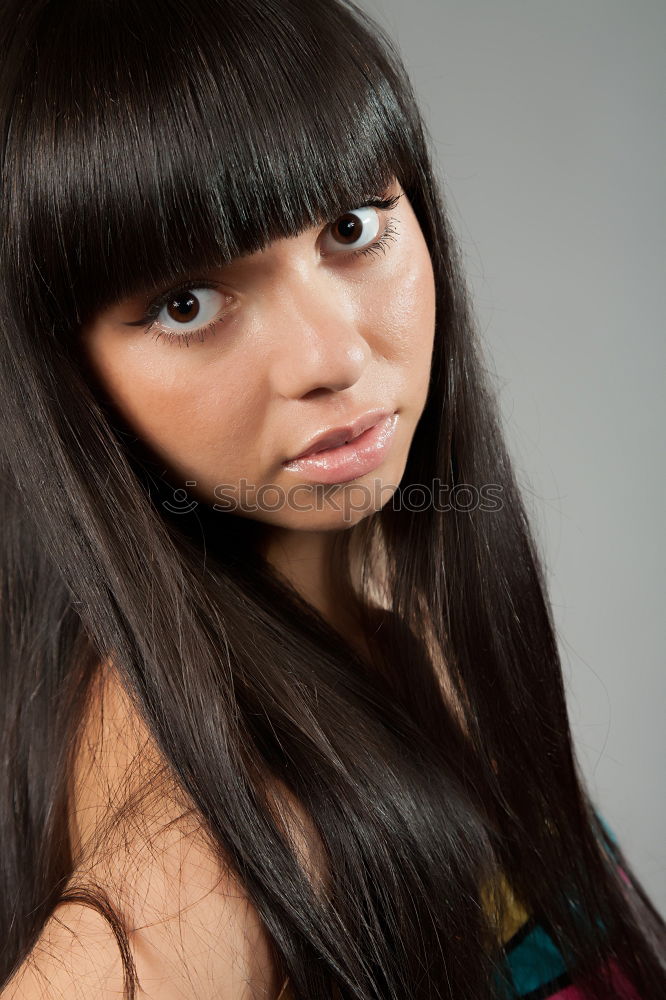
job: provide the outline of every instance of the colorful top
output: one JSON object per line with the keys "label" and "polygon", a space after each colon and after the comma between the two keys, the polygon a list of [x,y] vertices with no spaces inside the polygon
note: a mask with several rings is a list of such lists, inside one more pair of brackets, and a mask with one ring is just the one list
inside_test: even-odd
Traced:
{"label": "colorful top", "polygon": [[[515,898],[506,880],[501,880],[509,902],[509,915],[502,931],[502,956],[504,961],[509,987],[498,984],[499,996],[505,1000],[585,1000],[585,994],[581,988],[574,985],[559,949],[543,925],[533,916],[529,914]],[[641,1000],[613,958],[609,960],[612,984],[618,988],[618,994],[634,1000]],[[628,882],[626,874],[620,869],[622,877]]]}
{"label": "colorful top", "polygon": [[[585,995],[581,989],[573,984],[562,955],[551,936],[537,919],[528,913],[514,895],[508,882],[502,874],[498,881],[498,889],[505,896],[507,903],[506,916],[500,935],[502,945],[501,954],[505,964],[507,984],[498,983],[498,999],[505,1000],[585,1000]],[[613,984],[617,986],[618,995],[624,995],[632,1000],[641,1000],[613,958],[609,962]],[[276,1000],[294,1000],[294,995],[287,976]],[[600,815],[601,822],[612,840],[617,842],[613,832]],[[620,867],[620,873],[625,882],[631,884],[626,874]]]}

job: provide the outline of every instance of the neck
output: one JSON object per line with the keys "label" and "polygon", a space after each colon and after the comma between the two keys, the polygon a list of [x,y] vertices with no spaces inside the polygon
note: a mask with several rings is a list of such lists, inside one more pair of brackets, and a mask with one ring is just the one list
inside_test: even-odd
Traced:
{"label": "neck", "polygon": [[345,595],[330,571],[330,559],[335,533],[273,529],[262,541],[262,555],[333,628],[358,649],[367,652],[366,640],[358,623],[356,604],[349,595]]}

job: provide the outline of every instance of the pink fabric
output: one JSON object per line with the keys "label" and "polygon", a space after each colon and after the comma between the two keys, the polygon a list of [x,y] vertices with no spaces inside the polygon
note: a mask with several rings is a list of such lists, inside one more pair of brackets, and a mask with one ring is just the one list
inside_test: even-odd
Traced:
{"label": "pink fabric", "polygon": [[[608,963],[612,971],[611,981],[614,988],[618,990],[617,995],[618,1000],[641,1000],[640,996],[635,990],[628,979],[616,963],[615,959],[611,959]],[[548,1000],[587,1000],[586,994],[577,986],[571,985],[553,994]]]}

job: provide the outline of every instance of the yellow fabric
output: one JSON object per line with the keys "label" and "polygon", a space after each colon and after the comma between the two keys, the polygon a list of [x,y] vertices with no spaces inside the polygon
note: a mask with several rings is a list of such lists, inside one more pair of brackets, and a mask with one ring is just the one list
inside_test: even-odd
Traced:
{"label": "yellow fabric", "polygon": [[[529,917],[528,911],[524,908],[515,895],[503,872],[500,872],[495,882],[495,891],[501,895],[504,908],[502,924],[499,930],[500,943],[504,946]],[[481,895],[487,911],[492,907],[493,884],[483,887]]]}

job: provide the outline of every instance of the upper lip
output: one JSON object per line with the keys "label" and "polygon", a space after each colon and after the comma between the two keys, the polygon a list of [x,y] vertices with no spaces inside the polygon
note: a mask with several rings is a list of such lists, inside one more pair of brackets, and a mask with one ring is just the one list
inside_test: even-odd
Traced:
{"label": "upper lip", "polygon": [[294,461],[324,450],[337,447],[355,438],[394,412],[390,409],[376,409],[367,412],[348,425],[329,429],[313,437],[305,446],[304,450],[287,461]]}

